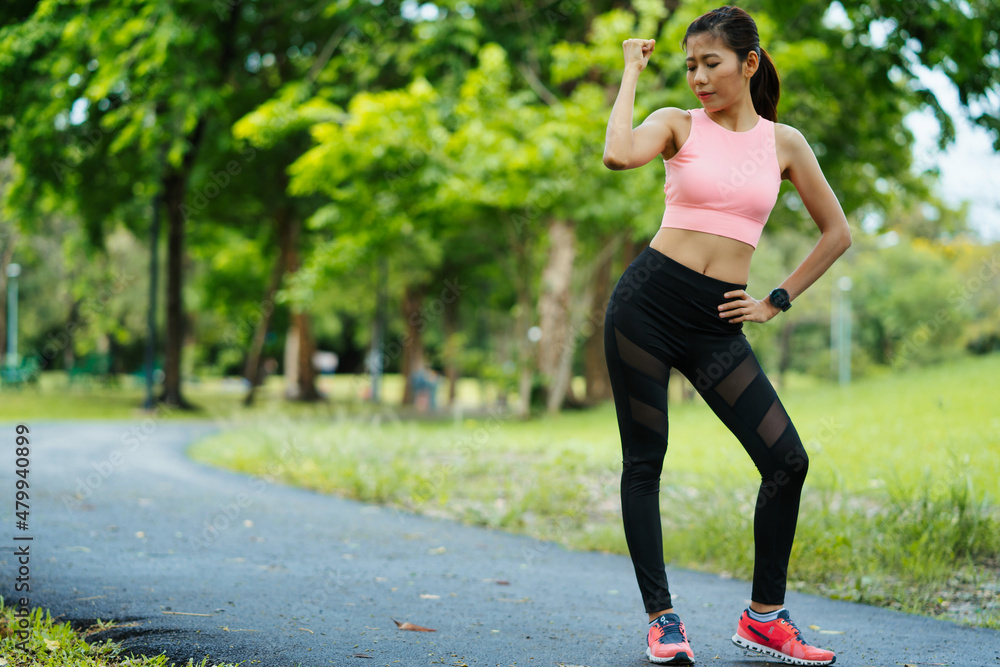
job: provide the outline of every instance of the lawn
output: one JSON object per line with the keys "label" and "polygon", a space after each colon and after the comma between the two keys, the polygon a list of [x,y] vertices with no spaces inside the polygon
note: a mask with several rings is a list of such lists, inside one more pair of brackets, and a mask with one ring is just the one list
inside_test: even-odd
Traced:
{"label": "lawn", "polygon": [[[1000,466],[1000,419],[995,406],[1000,387],[1000,355],[966,359],[952,364],[863,379],[846,388],[794,379],[779,391],[811,458],[789,577],[792,588],[1000,628],[1000,512],[996,495]],[[573,548],[626,552],[619,517],[620,444],[613,407],[610,402],[595,409],[523,421],[500,417],[429,422],[358,417],[311,420],[274,418],[216,435],[192,447],[191,455],[198,460],[302,487],[555,540]],[[669,563],[748,579],[752,568],[752,516],[759,478],[747,454],[701,400],[670,405],[670,444],[661,485],[666,557]]]}

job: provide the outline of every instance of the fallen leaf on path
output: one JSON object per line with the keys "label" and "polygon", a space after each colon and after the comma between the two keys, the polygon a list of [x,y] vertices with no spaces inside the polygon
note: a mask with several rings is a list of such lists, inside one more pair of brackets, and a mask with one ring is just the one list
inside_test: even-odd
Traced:
{"label": "fallen leaf on path", "polygon": [[420,597],[422,599],[440,599],[440,595],[430,594],[421,594]]}
{"label": "fallen leaf on path", "polygon": [[808,626],[810,629],[818,631],[819,629],[820,631],[820,626],[816,625],[813,624]]}
{"label": "fallen leaf on path", "polygon": [[428,554],[434,555],[439,554],[445,553],[447,548],[443,546],[439,546],[441,547],[433,548],[428,550]]}
{"label": "fallen leaf on path", "polygon": [[494,582],[498,585],[510,585],[510,582],[506,580],[497,580]]}
{"label": "fallen leaf on path", "polygon": [[823,630],[818,631],[822,634],[845,634],[845,631]]}
{"label": "fallen leaf on path", "polygon": [[368,658],[370,659],[374,657],[374,656],[366,654],[358,653],[359,654],[354,654],[349,657],[360,658]]}
{"label": "fallen leaf on path", "polygon": [[424,632],[436,632],[436,630],[428,628],[413,624],[409,622],[400,622],[392,619],[399,629],[404,630]]}
{"label": "fallen leaf on path", "polygon": [[299,630],[309,632],[310,634],[314,634],[315,633],[311,630],[307,628],[298,627]]}

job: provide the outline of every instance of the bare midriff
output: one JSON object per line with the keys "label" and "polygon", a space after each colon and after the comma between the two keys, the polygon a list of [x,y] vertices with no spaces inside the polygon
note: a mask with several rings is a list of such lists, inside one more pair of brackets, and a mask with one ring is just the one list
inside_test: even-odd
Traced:
{"label": "bare midriff", "polygon": [[659,229],[649,245],[656,250],[685,266],[700,273],[719,280],[742,285],[748,283],[749,269],[754,247],[744,242],[709,233],[667,227]]}

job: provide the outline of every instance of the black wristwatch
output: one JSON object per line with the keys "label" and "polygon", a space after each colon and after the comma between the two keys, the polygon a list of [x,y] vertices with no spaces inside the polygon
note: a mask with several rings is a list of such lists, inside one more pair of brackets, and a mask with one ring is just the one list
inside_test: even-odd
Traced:
{"label": "black wristwatch", "polygon": [[772,290],[769,296],[770,302],[776,307],[783,311],[787,311],[791,306],[788,293],[785,289],[779,287]]}

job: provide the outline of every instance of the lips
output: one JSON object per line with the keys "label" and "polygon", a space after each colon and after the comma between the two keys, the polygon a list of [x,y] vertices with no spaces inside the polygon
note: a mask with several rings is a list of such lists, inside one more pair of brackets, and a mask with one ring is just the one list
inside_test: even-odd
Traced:
{"label": "lips", "polygon": [[697,93],[697,96],[701,99],[705,99],[713,94],[714,93],[706,92],[700,92],[702,93]]}

